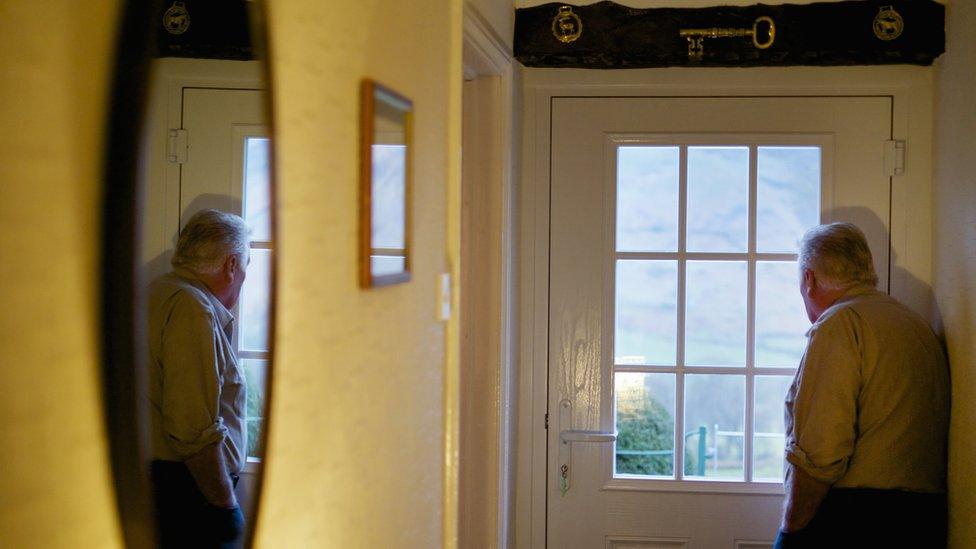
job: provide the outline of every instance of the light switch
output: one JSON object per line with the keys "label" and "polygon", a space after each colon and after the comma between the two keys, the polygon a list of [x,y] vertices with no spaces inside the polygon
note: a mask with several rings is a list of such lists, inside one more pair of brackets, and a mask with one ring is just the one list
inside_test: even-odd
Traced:
{"label": "light switch", "polygon": [[451,316],[452,291],[451,286],[451,277],[450,273],[442,273],[438,275],[438,299],[437,308],[438,320],[443,321],[448,321]]}

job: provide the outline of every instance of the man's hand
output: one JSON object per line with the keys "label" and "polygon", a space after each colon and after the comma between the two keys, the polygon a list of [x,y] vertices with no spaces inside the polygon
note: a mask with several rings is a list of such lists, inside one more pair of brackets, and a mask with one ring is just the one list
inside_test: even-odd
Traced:
{"label": "man's hand", "polygon": [[781,528],[785,533],[794,532],[805,528],[816,514],[831,485],[815,479],[800,468],[788,462],[785,483],[785,489],[786,495],[784,507],[784,515]]}
{"label": "man's hand", "polygon": [[221,449],[221,442],[207,446],[185,460],[185,464],[191,473],[198,487],[210,504],[215,507],[226,509],[237,508],[238,504],[230,477],[226,467]]}
{"label": "man's hand", "polygon": [[208,522],[213,526],[213,533],[215,537],[215,541],[225,543],[234,541],[240,538],[244,531],[244,517],[239,507],[225,508],[211,507],[211,516]]}

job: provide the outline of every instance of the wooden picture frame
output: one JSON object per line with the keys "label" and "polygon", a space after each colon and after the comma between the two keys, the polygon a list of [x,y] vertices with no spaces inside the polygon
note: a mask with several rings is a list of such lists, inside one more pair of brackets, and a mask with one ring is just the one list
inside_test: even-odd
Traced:
{"label": "wooden picture frame", "polygon": [[369,79],[364,79],[361,86],[360,217],[360,287],[367,288],[390,285],[409,281],[411,277],[410,241],[412,234],[411,226],[412,150],[412,101],[398,93]]}

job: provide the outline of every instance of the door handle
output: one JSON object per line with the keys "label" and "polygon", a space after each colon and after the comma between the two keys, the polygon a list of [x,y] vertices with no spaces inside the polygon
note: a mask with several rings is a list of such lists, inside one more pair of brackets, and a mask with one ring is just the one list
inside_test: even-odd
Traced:
{"label": "door handle", "polygon": [[598,443],[615,442],[616,438],[616,434],[612,433],[597,431],[569,430],[560,431],[560,443],[567,444],[570,442],[581,442]]}
{"label": "door handle", "polygon": [[600,431],[578,430],[571,429],[572,421],[572,404],[570,400],[564,398],[559,405],[559,445],[558,454],[559,482],[561,495],[565,496],[570,487],[570,471],[572,454],[571,449],[573,442],[594,443],[611,443],[616,441],[616,433]]}

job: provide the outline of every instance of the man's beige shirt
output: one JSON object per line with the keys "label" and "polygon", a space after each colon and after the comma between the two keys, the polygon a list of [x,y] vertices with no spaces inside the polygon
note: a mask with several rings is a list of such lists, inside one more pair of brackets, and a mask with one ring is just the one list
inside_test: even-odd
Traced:
{"label": "man's beige shirt", "polygon": [[807,348],[786,399],[786,456],[788,461],[820,481],[843,487],[894,489],[919,492],[944,492],[946,479],[946,451],[949,408],[949,379],[944,353],[928,324],[918,315],[889,296],[875,290],[862,288],[848,293],[822,314],[809,330]]}
{"label": "man's beige shirt", "polygon": [[245,402],[246,398],[246,382],[238,363],[232,340],[234,318],[226,308],[192,272],[178,268],[152,282],[149,293],[149,397],[151,411],[153,459],[181,461],[213,443],[221,443],[228,473],[240,473],[246,458]]}

